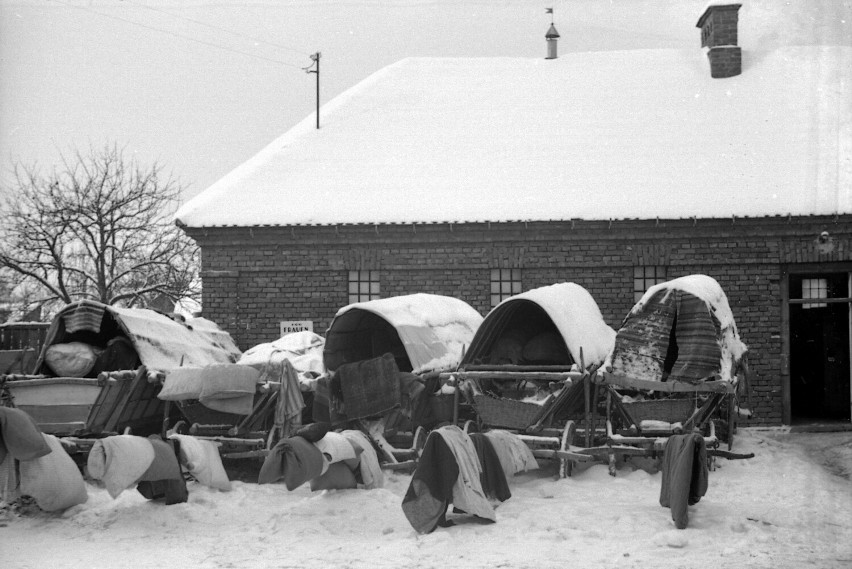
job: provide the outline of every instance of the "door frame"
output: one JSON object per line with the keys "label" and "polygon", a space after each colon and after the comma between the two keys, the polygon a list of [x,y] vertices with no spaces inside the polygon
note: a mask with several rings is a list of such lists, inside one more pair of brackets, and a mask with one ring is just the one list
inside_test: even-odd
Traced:
{"label": "door frame", "polygon": [[[790,275],[810,274],[847,273],[847,297],[842,299],[833,299],[832,302],[846,302],[849,307],[850,345],[850,368],[852,368],[852,262],[833,262],[831,263],[811,263],[785,264],[781,265],[781,277],[780,282],[782,306],[781,315],[781,371],[782,393],[782,423],[789,426],[792,422],[792,405],[790,371],[790,295]],[[849,407],[852,408],[852,393],[850,393]],[[852,369],[850,369],[850,380],[852,383]],[[849,391],[852,392],[852,384]]]}

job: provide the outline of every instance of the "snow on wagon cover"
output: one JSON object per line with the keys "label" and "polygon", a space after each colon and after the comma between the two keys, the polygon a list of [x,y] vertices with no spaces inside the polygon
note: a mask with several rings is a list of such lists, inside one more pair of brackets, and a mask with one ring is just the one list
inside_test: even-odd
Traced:
{"label": "snow on wagon cover", "polygon": [[658,381],[667,379],[694,382],[713,378],[732,382],[736,366],[748,349],[741,340],[726,295],[716,280],[706,275],[697,274],[678,278],[650,287],[626,316],[616,339],[616,344],[605,365],[607,371]]}
{"label": "snow on wagon cover", "polygon": [[337,312],[335,319],[352,310],[358,309],[373,313],[381,317],[395,328],[411,362],[414,374],[429,371],[455,369],[460,363],[465,347],[470,345],[476,331],[483,319],[479,313],[464,301],[451,297],[422,293],[379,299],[347,305]]}
{"label": "snow on wagon cover", "polygon": [[166,371],[183,366],[201,366],[213,363],[231,363],[239,357],[240,351],[228,333],[221,329],[213,322],[201,317],[187,318],[177,315],[173,317],[146,308],[122,308],[88,300],[81,300],[66,306],[56,315],[46,335],[45,346],[39,359],[37,367],[41,366],[47,347],[55,343],[67,342],[75,332],[107,333],[111,328],[106,319],[113,320],[118,329],[126,334],[139,356],[141,362],[150,369]]}
{"label": "snow on wagon cover", "polygon": [[503,305],[520,300],[529,300],[540,306],[548,315],[562,336],[571,355],[575,362],[580,362],[580,350],[582,349],[584,364],[589,365],[603,362],[613,348],[616,332],[605,322],[598,306],[591,294],[583,287],[575,283],[568,282],[550,285],[530,290],[513,296],[503,301],[492,310],[493,314]]}

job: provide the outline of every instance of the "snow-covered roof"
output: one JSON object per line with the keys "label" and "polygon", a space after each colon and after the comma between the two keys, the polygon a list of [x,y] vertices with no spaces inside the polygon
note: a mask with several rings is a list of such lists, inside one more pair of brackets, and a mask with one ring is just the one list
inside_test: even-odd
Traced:
{"label": "snow-covered roof", "polygon": [[[176,221],[191,227],[318,224],[639,219],[852,214],[852,34],[843,8],[822,3],[744,3],[738,17],[743,74],[725,79],[711,79],[708,59],[695,24],[703,11],[639,3],[626,4],[609,16],[624,35],[625,51],[568,51],[556,59],[484,58],[407,58],[385,67],[322,106],[320,130],[311,115],[177,211]],[[636,49],[632,47],[669,17],[696,34],[680,48]]]}
{"label": "snow-covered roof", "polygon": [[597,304],[589,292],[577,283],[558,283],[534,289],[509,297],[493,308],[485,318],[465,358],[466,363],[471,357],[480,355],[484,342],[489,342],[492,335],[490,328],[499,325],[501,312],[508,306],[523,301],[531,301],[544,310],[562,337],[566,346],[575,362],[580,362],[582,349],[582,361],[588,366],[602,363],[613,347],[616,333],[604,320]]}
{"label": "snow-covered roof", "polygon": [[341,350],[346,342],[344,335],[359,331],[361,320],[355,316],[360,312],[375,314],[391,325],[399,336],[415,373],[437,370],[454,369],[460,363],[465,346],[469,346],[478,327],[482,321],[482,316],[464,301],[446,296],[422,293],[380,299],[346,305],[338,311],[326,334],[326,350]]}

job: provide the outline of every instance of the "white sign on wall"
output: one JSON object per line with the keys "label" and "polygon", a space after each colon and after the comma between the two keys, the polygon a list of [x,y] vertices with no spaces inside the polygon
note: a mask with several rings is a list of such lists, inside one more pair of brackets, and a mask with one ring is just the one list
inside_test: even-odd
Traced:
{"label": "white sign on wall", "polygon": [[298,321],[280,321],[280,336],[284,336],[291,333],[305,331],[313,332],[313,322],[309,320],[302,320]]}

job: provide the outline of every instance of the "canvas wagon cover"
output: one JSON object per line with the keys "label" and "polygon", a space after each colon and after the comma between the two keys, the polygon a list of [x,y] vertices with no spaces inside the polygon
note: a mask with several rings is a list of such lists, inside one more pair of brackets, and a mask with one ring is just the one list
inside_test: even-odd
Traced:
{"label": "canvas wagon cover", "polygon": [[575,362],[581,362],[580,352],[582,348],[582,360],[586,365],[601,364],[612,350],[616,333],[604,320],[595,300],[585,288],[575,283],[566,282],[533,289],[508,298],[493,308],[485,318],[465,358],[465,363],[469,363],[489,348],[483,344],[490,343],[503,325],[501,316],[513,306],[521,302],[532,302],[545,312],[555,326],[565,343],[567,349]]}
{"label": "canvas wagon cover", "polygon": [[63,342],[68,335],[80,331],[99,332],[105,313],[109,314],[132,343],[142,363],[150,369],[164,371],[183,366],[202,366],[218,363],[233,363],[240,355],[240,351],[229,334],[221,329],[213,322],[204,318],[185,318],[178,316],[173,318],[149,309],[133,308],[119,308],[87,300],[83,300],[68,305],[54,318],[48,331],[44,347],[35,368],[41,368],[46,350],[51,344]]}
{"label": "canvas wagon cover", "polygon": [[746,347],[740,339],[727,298],[717,281],[707,275],[691,275],[650,287],[629,313],[620,328],[608,366],[613,373],[651,381],[680,381],[695,383],[710,379],[731,380],[737,363],[746,351]]}
{"label": "canvas wagon cover", "polygon": [[469,346],[482,319],[481,315],[464,301],[452,297],[422,293],[380,299],[347,305],[338,311],[326,334],[326,364],[329,369],[336,368],[330,355],[342,351],[350,335],[358,331],[363,324],[365,314],[378,316],[392,326],[398,335],[412,366],[413,373],[422,373],[428,371],[455,369],[460,362],[465,347]]}

